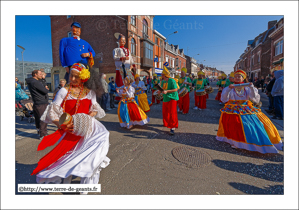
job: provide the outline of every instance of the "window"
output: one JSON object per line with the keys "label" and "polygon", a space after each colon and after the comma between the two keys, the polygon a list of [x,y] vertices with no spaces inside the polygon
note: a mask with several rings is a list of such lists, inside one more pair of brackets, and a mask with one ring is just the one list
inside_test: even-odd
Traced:
{"label": "window", "polygon": [[258,55],[258,63],[260,63],[260,52]]}
{"label": "window", "polygon": [[253,66],[254,64],[254,55],[253,55],[251,60],[252,64]]}
{"label": "window", "polygon": [[166,62],[168,62],[168,56],[166,56]]}
{"label": "window", "polygon": [[71,16],[71,15],[67,15],[67,19],[72,17]]}
{"label": "window", "polygon": [[135,26],[136,26],[136,16],[131,16],[131,24]]}
{"label": "window", "polygon": [[275,46],[275,56],[276,56],[283,53],[283,38],[282,40],[276,43]]}
{"label": "window", "polygon": [[172,67],[174,68],[175,65],[174,64],[175,59],[172,59]]}
{"label": "window", "polygon": [[[155,68],[157,68],[157,63],[159,62],[154,62],[155,64]],[[155,58],[158,58],[156,55]]]}
{"label": "window", "polygon": [[155,41],[155,42],[158,46],[158,38],[156,36]]}
{"label": "window", "polygon": [[178,66],[178,58],[176,58],[176,66]]}
{"label": "window", "polygon": [[146,42],[144,42],[145,52],[145,57],[151,60],[153,60],[153,46],[150,44]]}
{"label": "window", "polygon": [[68,37],[72,37],[72,32],[68,32]]}
{"label": "window", "polygon": [[181,65],[181,60],[180,63],[180,70],[182,68]]}
{"label": "window", "polygon": [[134,38],[132,38],[131,41],[131,53],[132,55],[136,55],[136,44]]}
{"label": "window", "polygon": [[143,34],[148,35],[148,24],[146,20],[144,18],[143,20]]}

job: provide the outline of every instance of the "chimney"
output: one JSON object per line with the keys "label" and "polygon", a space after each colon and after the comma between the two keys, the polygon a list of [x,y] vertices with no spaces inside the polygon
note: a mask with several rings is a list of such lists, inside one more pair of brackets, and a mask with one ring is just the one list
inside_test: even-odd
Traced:
{"label": "chimney", "polygon": [[268,30],[274,26],[277,22],[277,20],[273,20],[275,21],[269,21],[268,24]]}

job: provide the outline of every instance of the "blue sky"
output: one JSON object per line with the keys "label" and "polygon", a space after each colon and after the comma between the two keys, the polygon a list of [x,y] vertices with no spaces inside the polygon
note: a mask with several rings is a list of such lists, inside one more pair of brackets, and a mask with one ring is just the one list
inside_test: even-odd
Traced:
{"label": "blue sky", "polygon": [[[267,30],[268,21],[275,20],[279,20],[283,16],[154,16],[154,28],[167,38],[168,35],[168,40],[170,44],[178,45],[184,49],[185,54],[195,58],[198,62],[224,71],[228,73],[231,72],[236,61],[246,48],[247,41],[254,38],[261,33]],[[26,49],[24,53],[24,61],[52,63],[51,31],[50,16],[16,16],[16,45],[21,45]],[[16,59],[21,60],[21,49],[16,46]],[[179,33],[170,35],[175,31]]]}

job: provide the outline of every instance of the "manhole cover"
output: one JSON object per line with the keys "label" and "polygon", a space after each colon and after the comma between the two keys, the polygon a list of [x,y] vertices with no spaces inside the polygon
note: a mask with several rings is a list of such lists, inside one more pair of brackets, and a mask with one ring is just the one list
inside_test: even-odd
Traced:
{"label": "manhole cover", "polygon": [[172,154],[178,161],[183,163],[187,165],[187,167],[197,168],[206,166],[207,165],[211,162],[211,159],[209,155],[208,154],[201,151],[200,150],[185,146],[181,146],[177,147],[172,150]]}

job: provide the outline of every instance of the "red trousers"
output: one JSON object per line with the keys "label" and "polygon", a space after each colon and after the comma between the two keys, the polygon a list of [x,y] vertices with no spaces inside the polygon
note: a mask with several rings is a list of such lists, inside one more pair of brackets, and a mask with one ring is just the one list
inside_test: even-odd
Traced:
{"label": "red trousers", "polygon": [[206,109],[206,95],[200,96],[196,96],[198,95],[194,94],[195,96],[195,106],[201,109]]}
{"label": "red trousers", "polygon": [[178,123],[177,106],[177,101],[173,100],[168,101],[170,102],[163,102],[162,108],[163,120],[163,125],[168,128],[178,128]]}
{"label": "red trousers", "polygon": [[183,97],[179,97],[178,106],[179,106],[179,110],[182,110],[183,112],[183,114],[187,114],[189,112],[190,102],[189,92]]}
{"label": "red trousers", "polygon": [[[124,85],[122,79],[121,75],[119,70],[116,70],[116,75],[115,82],[117,87],[120,87]],[[121,97],[117,96],[115,98],[116,102],[117,101],[121,100]]]}
{"label": "red trousers", "polygon": [[218,92],[215,98],[215,100],[217,100],[221,102],[222,102],[221,99],[221,93],[223,92]]}
{"label": "red trousers", "polygon": [[160,102],[160,100],[156,100],[156,99],[154,95],[153,94],[155,90],[152,90],[152,104],[156,103],[155,102],[155,100],[158,105]]}
{"label": "red trousers", "polygon": [[208,99],[209,98],[209,94],[206,94],[206,98]]}

